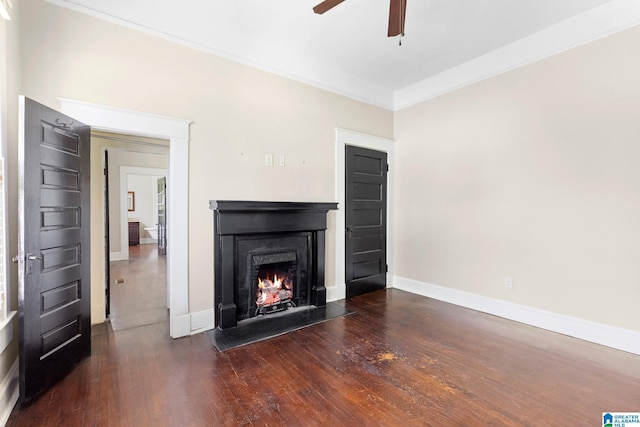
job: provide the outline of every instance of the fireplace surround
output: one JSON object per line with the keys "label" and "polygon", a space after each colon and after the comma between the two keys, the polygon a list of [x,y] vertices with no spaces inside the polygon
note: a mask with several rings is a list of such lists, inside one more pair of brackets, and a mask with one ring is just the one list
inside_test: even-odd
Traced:
{"label": "fireplace surround", "polygon": [[337,209],[337,203],[279,202],[210,200],[210,209],[214,211],[214,288],[215,326],[221,329],[235,328],[239,322],[261,315],[295,306],[326,306],[326,290],[324,284],[326,218],[328,211]]}

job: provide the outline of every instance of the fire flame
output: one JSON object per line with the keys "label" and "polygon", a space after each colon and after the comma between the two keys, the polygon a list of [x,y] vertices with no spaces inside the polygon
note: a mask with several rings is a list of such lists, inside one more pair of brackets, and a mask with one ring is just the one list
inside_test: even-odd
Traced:
{"label": "fire flame", "polygon": [[278,278],[277,274],[274,274],[273,280],[258,278],[258,294],[256,300],[256,304],[259,306],[267,306],[276,304],[283,300],[290,300],[293,296],[291,289],[291,283],[287,279]]}

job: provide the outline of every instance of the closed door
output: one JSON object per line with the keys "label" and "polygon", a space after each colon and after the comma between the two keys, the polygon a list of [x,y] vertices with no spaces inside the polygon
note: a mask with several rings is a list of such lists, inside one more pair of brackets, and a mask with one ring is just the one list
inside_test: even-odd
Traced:
{"label": "closed door", "polygon": [[20,97],[19,180],[19,252],[15,259],[19,264],[18,300],[19,305],[20,393],[22,401],[29,401],[66,374],[91,351],[90,284],[90,127],[27,98]]}
{"label": "closed door", "polygon": [[345,237],[346,269],[345,273],[347,297],[353,296],[385,288],[387,267],[386,258],[387,184],[387,153],[358,147],[346,146],[346,197],[345,216],[346,222]]}

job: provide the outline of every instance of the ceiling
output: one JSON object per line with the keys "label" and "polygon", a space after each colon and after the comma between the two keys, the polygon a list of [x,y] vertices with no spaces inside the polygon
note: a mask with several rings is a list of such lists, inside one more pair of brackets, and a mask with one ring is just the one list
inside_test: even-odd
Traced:
{"label": "ceiling", "polygon": [[640,0],[408,0],[405,33],[400,46],[398,37],[390,38],[386,36],[390,0],[347,0],[323,15],[314,14],[312,9],[320,0],[131,0],[49,0],[50,2],[247,64],[390,109],[398,109],[461,86],[640,23]]}

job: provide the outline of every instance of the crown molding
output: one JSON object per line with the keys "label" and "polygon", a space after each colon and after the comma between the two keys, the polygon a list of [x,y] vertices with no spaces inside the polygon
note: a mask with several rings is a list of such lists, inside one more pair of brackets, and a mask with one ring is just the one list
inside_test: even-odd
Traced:
{"label": "crown molding", "polygon": [[285,61],[276,67],[267,65],[268,60],[252,60],[181,38],[77,4],[70,0],[47,0],[49,3],[85,14],[122,26],[239,63],[372,105],[395,111],[411,106],[568,50],[640,24],[640,0],[613,0],[510,44],[399,90],[393,91],[321,64],[306,64],[298,60]]}
{"label": "crown molding", "polygon": [[393,91],[365,81],[357,77],[317,63],[312,64],[295,58],[279,63],[277,67],[268,65],[268,57],[256,60],[246,58],[151,28],[78,4],[70,0],[45,0],[49,3],[131,29],[188,47],[199,51],[226,59],[305,84],[375,106],[381,107],[389,110],[393,109]]}
{"label": "crown molding", "polygon": [[607,36],[640,24],[640,0],[613,0],[599,7],[595,8],[515,42],[457,66],[417,83],[396,91],[394,95],[394,112],[428,100],[444,94],[540,60]]}

